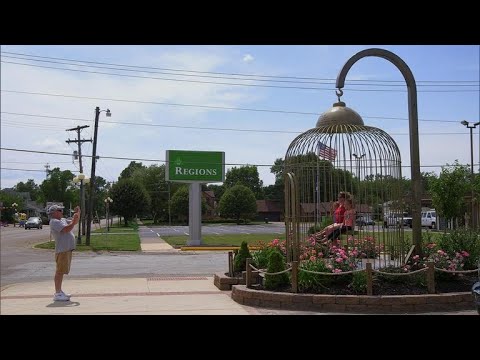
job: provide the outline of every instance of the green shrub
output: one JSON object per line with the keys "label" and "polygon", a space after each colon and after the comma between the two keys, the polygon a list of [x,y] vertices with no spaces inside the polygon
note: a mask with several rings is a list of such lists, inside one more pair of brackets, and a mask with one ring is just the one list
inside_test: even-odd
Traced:
{"label": "green shrub", "polygon": [[[303,271],[299,269],[298,278],[298,287],[300,292],[314,292],[312,293],[320,292],[321,288],[330,285],[334,280],[334,276],[326,275],[322,275],[314,274]],[[301,262],[301,268],[310,271],[331,273],[331,270],[327,268],[326,262],[322,259],[318,259],[315,261],[307,261]]]}
{"label": "green shrub", "polygon": [[270,254],[274,251],[275,247],[265,246],[253,252],[252,255],[253,262],[257,268],[262,269],[268,268],[267,267]]}
{"label": "green shrub", "polygon": [[[281,274],[275,275],[265,275],[265,288],[269,290],[274,290],[281,289],[290,284],[289,275],[286,272]],[[274,250],[270,253],[269,258],[267,272],[272,273],[280,272],[285,270],[285,259],[283,255],[277,248],[273,248]]]}
{"label": "green shrub", "polygon": [[361,294],[365,294],[367,290],[367,275],[366,271],[362,271],[358,272],[354,272],[353,275],[352,281],[350,285],[352,289],[355,293]]}
{"label": "green shrub", "polygon": [[458,230],[453,230],[448,233],[444,233],[438,240],[438,247],[448,253],[453,258],[457,252],[466,251],[470,256],[465,257],[464,270],[475,269],[477,268],[480,255],[480,232],[466,229],[456,229]]}
{"label": "green shrub", "polygon": [[245,271],[246,269],[246,259],[248,258],[252,258],[252,257],[248,248],[248,245],[246,241],[243,241],[239,250],[234,259],[234,271],[237,272]]}

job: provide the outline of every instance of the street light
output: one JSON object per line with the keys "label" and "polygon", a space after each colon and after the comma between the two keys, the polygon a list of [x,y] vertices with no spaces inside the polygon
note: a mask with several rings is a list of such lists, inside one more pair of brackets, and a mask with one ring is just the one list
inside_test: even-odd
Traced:
{"label": "street light", "polygon": [[108,197],[104,200],[106,207],[106,217],[107,227],[107,231],[109,231],[109,206],[113,201],[114,200],[109,197]]}
{"label": "street light", "polygon": [[470,150],[471,160],[470,164],[471,170],[471,181],[472,185],[471,192],[471,226],[472,228],[476,228],[476,216],[474,216],[474,195],[473,184],[474,180],[473,159],[473,129],[480,125],[480,122],[475,123],[471,124],[468,121],[464,120],[460,123],[470,129]]}
{"label": "street light", "polygon": [[366,154],[365,153],[361,155],[360,156],[354,153],[351,155],[354,156],[356,160],[357,164],[357,174],[359,181],[360,179],[360,160],[366,156]]}
{"label": "street light", "polygon": [[13,204],[12,202],[12,207],[14,212],[13,215],[13,224],[15,228],[15,216],[17,215],[15,215],[17,211],[16,206],[17,208],[18,204],[14,202]]}

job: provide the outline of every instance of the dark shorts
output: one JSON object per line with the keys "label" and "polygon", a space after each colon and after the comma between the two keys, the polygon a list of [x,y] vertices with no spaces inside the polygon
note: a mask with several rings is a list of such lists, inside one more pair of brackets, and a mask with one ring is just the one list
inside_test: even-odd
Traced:
{"label": "dark shorts", "polygon": [[66,251],[68,252],[63,252],[55,254],[56,266],[56,272],[59,273],[63,274],[67,274],[69,273],[71,264],[72,256],[73,251]]}
{"label": "dark shorts", "polygon": [[340,228],[336,229],[331,233],[328,235],[328,239],[332,240],[335,239],[339,239],[341,234],[344,233],[346,233],[353,230],[353,228],[349,226],[343,226]]}

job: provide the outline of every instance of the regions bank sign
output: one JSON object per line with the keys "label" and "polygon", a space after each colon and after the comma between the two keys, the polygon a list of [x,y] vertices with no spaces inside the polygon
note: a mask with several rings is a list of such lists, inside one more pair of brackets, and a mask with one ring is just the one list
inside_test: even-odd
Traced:
{"label": "regions bank sign", "polygon": [[166,153],[167,168],[166,175],[166,181],[181,182],[223,182],[225,178],[224,152],[189,151],[177,150],[167,150]]}

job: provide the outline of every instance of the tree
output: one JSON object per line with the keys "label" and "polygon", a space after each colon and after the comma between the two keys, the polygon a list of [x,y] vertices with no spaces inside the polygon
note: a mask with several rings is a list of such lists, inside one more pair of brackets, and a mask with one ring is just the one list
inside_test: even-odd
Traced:
{"label": "tree", "polygon": [[243,185],[249,188],[253,192],[256,199],[263,199],[264,197],[262,186],[263,186],[263,181],[260,180],[258,170],[256,166],[247,165],[239,168],[235,167],[232,168],[227,171],[224,184],[225,188],[230,188],[236,185]]}
{"label": "tree", "polygon": [[302,201],[309,203],[316,201],[315,195],[317,192],[317,178],[319,179],[318,184],[318,188],[320,192],[320,200],[325,202],[336,200],[339,191],[348,191],[354,194],[358,194],[358,182],[353,180],[352,172],[340,169],[336,169],[330,161],[320,159],[314,152],[305,154],[293,156],[285,160],[285,169],[296,172],[298,183],[298,187],[303,190],[304,194]]}
{"label": "tree", "polygon": [[281,158],[277,158],[274,163],[274,165],[270,168],[271,174],[272,172],[275,176],[275,184],[284,182],[284,175],[285,161]]}
{"label": "tree", "polygon": [[48,171],[48,178],[41,183],[40,188],[41,192],[37,198],[37,201],[44,202],[52,201],[57,202],[62,202],[64,205],[68,204],[76,199],[76,191],[72,181],[74,175],[70,170],[61,171],[58,167]]}
{"label": "tree", "polygon": [[[13,194],[2,190],[0,193],[0,203],[2,203],[2,206],[0,210],[1,214],[1,221],[6,221],[10,222],[13,221],[15,211],[21,210],[24,206],[24,202],[22,197]],[[14,203],[18,204],[17,205],[16,209],[11,206]]]}
{"label": "tree", "polygon": [[225,191],[225,186],[223,185],[209,184],[206,188],[206,189],[214,192],[216,201],[218,202],[221,198]]}
{"label": "tree", "polygon": [[175,192],[171,198],[171,209],[172,215],[176,216],[179,221],[186,223],[189,215],[189,190],[187,185],[183,185]]}
{"label": "tree", "polygon": [[30,195],[31,200],[36,201],[37,198],[40,194],[40,190],[39,185],[35,183],[33,179],[29,179],[26,183],[20,182],[18,183],[13,187],[15,191],[20,192],[28,192]]}
{"label": "tree", "polygon": [[135,171],[139,169],[146,168],[141,162],[138,163],[134,161],[131,161],[129,165],[122,171],[118,179],[120,180],[122,179],[126,179],[130,178]]}
{"label": "tree", "polygon": [[138,214],[140,214],[150,207],[150,199],[146,190],[143,185],[131,179],[122,179],[113,185],[109,196],[115,201],[110,205],[112,211],[117,214],[124,217],[125,225],[126,227],[128,225],[128,221],[132,220]]}
{"label": "tree", "polygon": [[[187,185],[181,185],[171,198],[171,213],[175,216],[181,221],[188,224],[189,212],[189,189]],[[201,201],[201,211],[203,215],[206,211],[207,207],[205,199],[202,196]]]}
{"label": "tree", "polygon": [[253,191],[243,185],[236,185],[227,189],[220,200],[219,209],[221,217],[226,218],[234,218],[239,225],[241,217],[246,220],[254,218],[257,212],[256,201]]}
{"label": "tree", "polygon": [[464,198],[468,190],[471,190],[470,177],[470,171],[468,166],[459,165],[457,159],[454,165],[448,165],[444,166],[438,178],[432,178],[430,185],[433,205],[434,205],[437,212],[448,220],[461,216],[461,211],[465,203]]}
{"label": "tree", "polygon": [[132,176],[132,180],[142,183],[145,187],[151,199],[150,208],[150,212],[152,216],[154,224],[158,223],[160,219],[164,220],[168,220],[168,213],[166,210],[168,209],[169,187],[168,183],[165,180],[165,165],[152,165],[147,168],[147,167],[138,168],[133,171]]}

